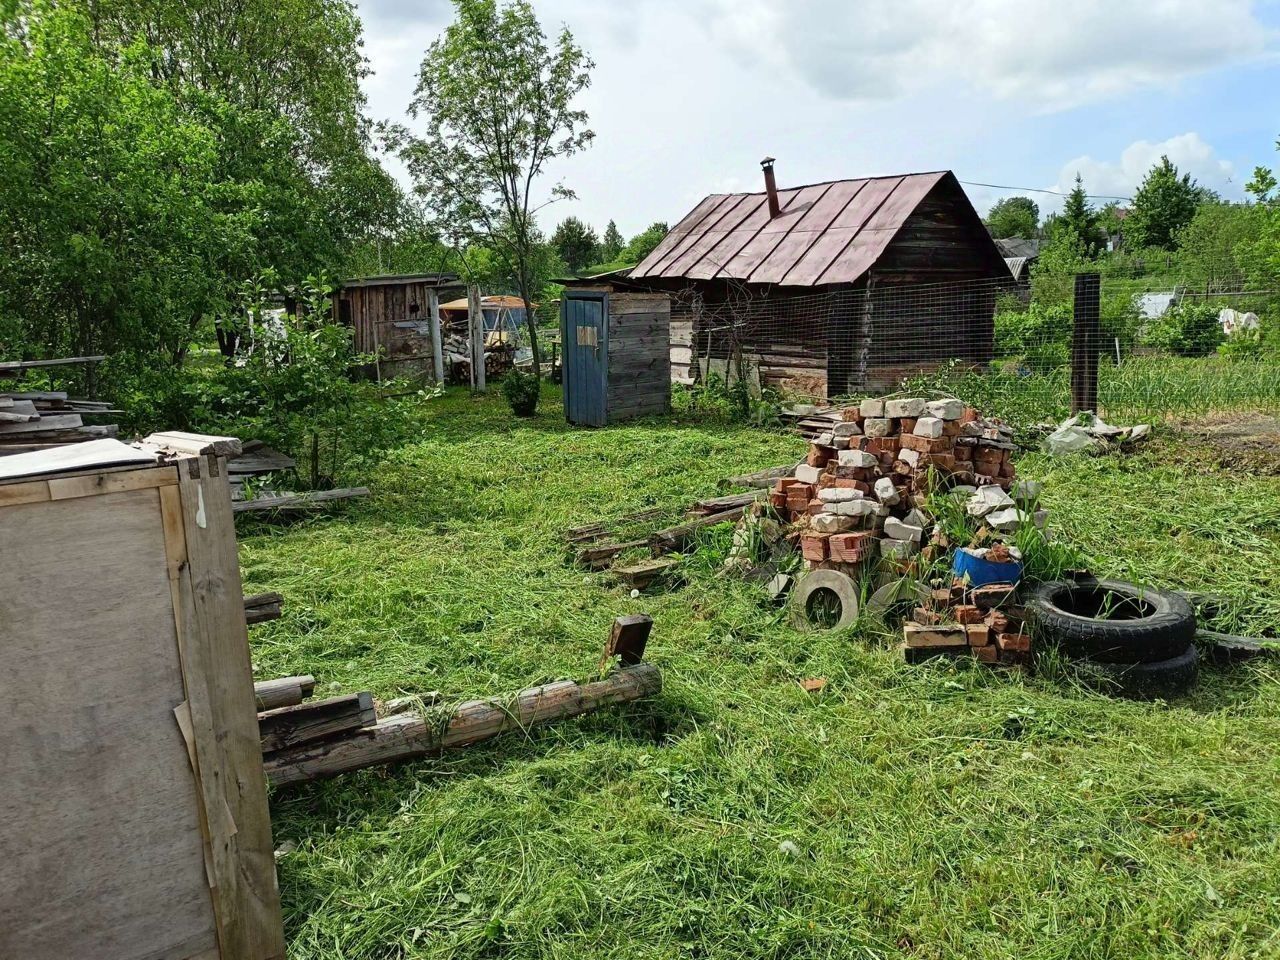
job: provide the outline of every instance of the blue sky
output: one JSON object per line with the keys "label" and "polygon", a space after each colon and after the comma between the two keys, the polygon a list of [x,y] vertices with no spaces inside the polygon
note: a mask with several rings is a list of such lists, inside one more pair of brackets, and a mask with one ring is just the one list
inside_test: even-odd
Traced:
{"label": "blue sky", "polygon": [[[572,212],[601,230],[611,217],[628,236],[655,220],[676,221],[706,193],[760,189],[759,158],[775,155],[780,186],[867,175],[951,168],[962,180],[1052,189],[1068,189],[1078,169],[1091,193],[1128,196],[1161,153],[1228,198],[1239,199],[1256,163],[1276,167],[1280,119],[1280,0],[1073,0],[624,0],[533,0],[547,33],[566,23],[597,63],[591,89],[582,97],[598,139],[585,154],[556,163],[545,186],[562,179],[580,198],[548,207],[545,227]],[[359,0],[371,70],[366,86],[374,118],[404,120],[422,53],[451,17],[446,0]],[[1009,192],[970,186],[969,192],[980,212]],[[1061,202],[1052,196],[1030,194],[1048,211]]]}

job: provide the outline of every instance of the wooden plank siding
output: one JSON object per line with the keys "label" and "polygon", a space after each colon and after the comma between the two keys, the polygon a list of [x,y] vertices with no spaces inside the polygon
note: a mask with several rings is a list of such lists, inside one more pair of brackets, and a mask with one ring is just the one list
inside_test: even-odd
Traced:
{"label": "wooden plank siding", "polygon": [[[358,353],[381,356],[381,375],[385,378],[402,376],[417,377],[434,377],[430,323],[429,297],[434,285],[423,281],[344,288],[335,295],[335,318],[342,322],[349,318],[353,331],[353,343]],[[418,327],[396,326],[416,320]]]}
{"label": "wooden plank siding", "polygon": [[670,343],[671,304],[667,294],[615,292],[608,295],[608,375],[606,402],[609,422],[628,417],[665,413],[670,411],[671,362]]}

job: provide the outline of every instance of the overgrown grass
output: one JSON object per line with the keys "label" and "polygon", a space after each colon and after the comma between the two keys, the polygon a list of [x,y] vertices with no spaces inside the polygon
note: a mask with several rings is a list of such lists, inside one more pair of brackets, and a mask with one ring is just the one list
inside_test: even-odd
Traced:
{"label": "overgrown grass", "polygon": [[[259,676],[311,671],[324,686],[389,695],[437,690],[456,697],[502,694],[551,678],[588,676],[613,616],[644,610],[657,620],[650,658],[665,671],[662,697],[426,761],[275,793],[272,802],[276,842],[298,845],[278,862],[292,958],[443,958],[1248,957],[1280,954],[1280,672],[1270,665],[1209,672],[1195,695],[1174,705],[1118,702],[1066,684],[959,664],[908,668],[870,633],[798,634],[759,587],[693,562],[684,587],[631,600],[623,588],[564,564],[559,529],[655,505],[677,509],[730,474],[785,462],[802,449],[795,437],[723,425],[655,421],[598,430],[569,430],[550,396],[535,421],[513,422],[499,400],[452,395],[427,408],[424,436],[367,479],[375,494],[341,516],[284,529],[244,528],[241,553],[249,589],[280,589],[287,597],[285,619],[253,629]],[[1056,461],[1025,457],[1023,472],[1044,481],[1055,524],[1093,556],[1100,571],[1236,596],[1243,624],[1280,628],[1280,480],[1221,475],[1156,444],[1133,459]],[[794,681],[819,674],[831,682],[820,697],[803,693]]]}

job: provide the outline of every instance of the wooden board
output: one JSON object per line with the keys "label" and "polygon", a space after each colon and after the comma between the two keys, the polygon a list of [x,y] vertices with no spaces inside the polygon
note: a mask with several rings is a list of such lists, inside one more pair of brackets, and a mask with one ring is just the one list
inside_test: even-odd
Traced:
{"label": "wooden board", "polygon": [[0,684],[9,708],[0,720],[0,956],[39,960],[82,957],[106,960],[274,960],[284,949],[229,493],[215,461],[192,460],[144,469],[86,472],[0,486],[0,575],[7,586],[0,600]]}

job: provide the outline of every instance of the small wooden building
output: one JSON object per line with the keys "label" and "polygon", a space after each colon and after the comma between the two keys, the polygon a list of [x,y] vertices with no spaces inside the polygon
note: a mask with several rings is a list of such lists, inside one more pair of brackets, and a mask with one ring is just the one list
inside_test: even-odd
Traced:
{"label": "small wooden building", "polygon": [[834,181],[778,191],[768,158],[763,193],[715,194],[701,201],[625,279],[614,280],[632,290],[667,291],[673,295],[671,358],[675,380],[693,383],[705,369],[724,369],[726,362],[749,366],[762,384],[797,393],[831,397],[890,386],[902,377],[933,369],[953,359],[978,367],[992,358],[994,306],[997,292],[1013,283],[1001,253],[952,172],[941,172]]}
{"label": "small wooden building", "polygon": [[439,379],[436,363],[441,354],[439,306],[442,292],[451,295],[459,289],[458,278],[452,274],[415,274],[378,276],[345,280],[332,296],[334,320],[353,328],[355,350],[378,357],[375,366],[378,378],[407,377],[425,377]]}
{"label": "small wooden building", "polygon": [[561,304],[561,338],[563,346],[563,384],[566,419],[575,424],[598,426],[633,417],[669,412],[671,383],[670,364],[670,336],[671,300],[666,294],[628,291],[605,282],[566,289]]}

